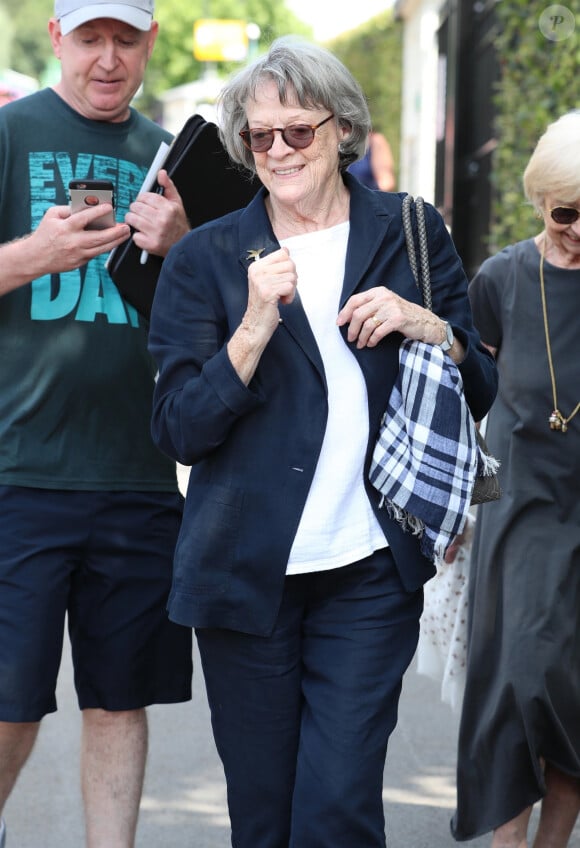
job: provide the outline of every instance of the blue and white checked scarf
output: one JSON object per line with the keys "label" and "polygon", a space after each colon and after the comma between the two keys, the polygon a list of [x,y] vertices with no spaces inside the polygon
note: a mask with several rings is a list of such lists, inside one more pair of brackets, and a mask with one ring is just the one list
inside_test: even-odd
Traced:
{"label": "blue and white checked scarf", "polygon": [[392,391],[374,452],[370,472],[370,481],[383,496],[380,506],[385,506],[404,528],[420,536],[422,553],[431,559],[444,554],[451,541],[464,527],[477,474],[490,473],[488,463],[497,461],[485,455],[477,445],[475,425],[464,397],[462,379],[455,363],[436,346],[407,339],[401,344],[399,376]]}

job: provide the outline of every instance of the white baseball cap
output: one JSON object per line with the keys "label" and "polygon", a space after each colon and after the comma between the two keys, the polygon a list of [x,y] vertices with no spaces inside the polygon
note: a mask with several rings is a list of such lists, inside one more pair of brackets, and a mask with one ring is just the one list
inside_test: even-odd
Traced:
{"label": "white baseball cap", "polygon": [[110,3],[99,0],[55,0],[55,16],[60,23],[62,35],[66,35],[78,26],[92,20],[103,18],[115,19],[126,23],[142,31],[147,31],[151,29],[154,10],[154,0],[123,0],[119,2]]}

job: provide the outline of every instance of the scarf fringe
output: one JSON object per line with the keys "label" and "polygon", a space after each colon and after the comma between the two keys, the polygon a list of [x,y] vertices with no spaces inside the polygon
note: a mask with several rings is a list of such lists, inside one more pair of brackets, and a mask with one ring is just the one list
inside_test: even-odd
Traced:
{"label": "scarf fringe", "polygon": [[477,476],[492,476],[498,473],[501,462],[494,457],[479,450],[479,457]]}
{"label": "scarf fringe", "polygon": [[424,555],[430,558],[443,558],[451,541],[438,543],[434,547],[425,531],[425,523],[402,508],[389,501],[383,495],[379,506],[386,508],[390,515],[401,527],[406,532],[419,537],[421,550]]}
{"label": "scarf fringe", "polygon": [[425,530],[425,526],[424,522],[392,502],[387,500],[383,497],[381,500],[380,507],[385,507],[390,515],[406,532],[410,532],[414,535],[422,537]]}

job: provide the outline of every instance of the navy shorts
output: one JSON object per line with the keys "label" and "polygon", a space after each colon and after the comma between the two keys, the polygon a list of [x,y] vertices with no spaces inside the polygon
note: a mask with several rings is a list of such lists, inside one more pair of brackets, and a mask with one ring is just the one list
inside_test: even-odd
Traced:
{"label": "navy shorts", "polygon": [[74,666],[74,679],[80,708],[100,708],[113,711],[137,709],[155,703],[181,702],[191,699],[192,657],[192,630],[168,621],[166,607],[171,581],[173,554],[181,517],[183,498],[178,494],[159,492],[118,492],[66,491],[0,486],[0,720],[15,722],[37,721],[57,708],[55,692],[67,619]]}

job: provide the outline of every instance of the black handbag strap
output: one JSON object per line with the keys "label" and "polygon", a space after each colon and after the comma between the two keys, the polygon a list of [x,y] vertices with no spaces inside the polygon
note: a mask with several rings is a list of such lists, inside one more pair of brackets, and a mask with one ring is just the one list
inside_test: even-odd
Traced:
{"label": "black handbag strap", "polygon": [[[405,236],[410,267],[416,282],[422,294],[424,307],[432,312],[432,304],[428,246],[423,198],[419,196],[415,199],[408,194],[403,198],[402,209],[402,219]],[[414,204],[418,238],[418,251],[415,244],[411,216],[411,210]]]}

